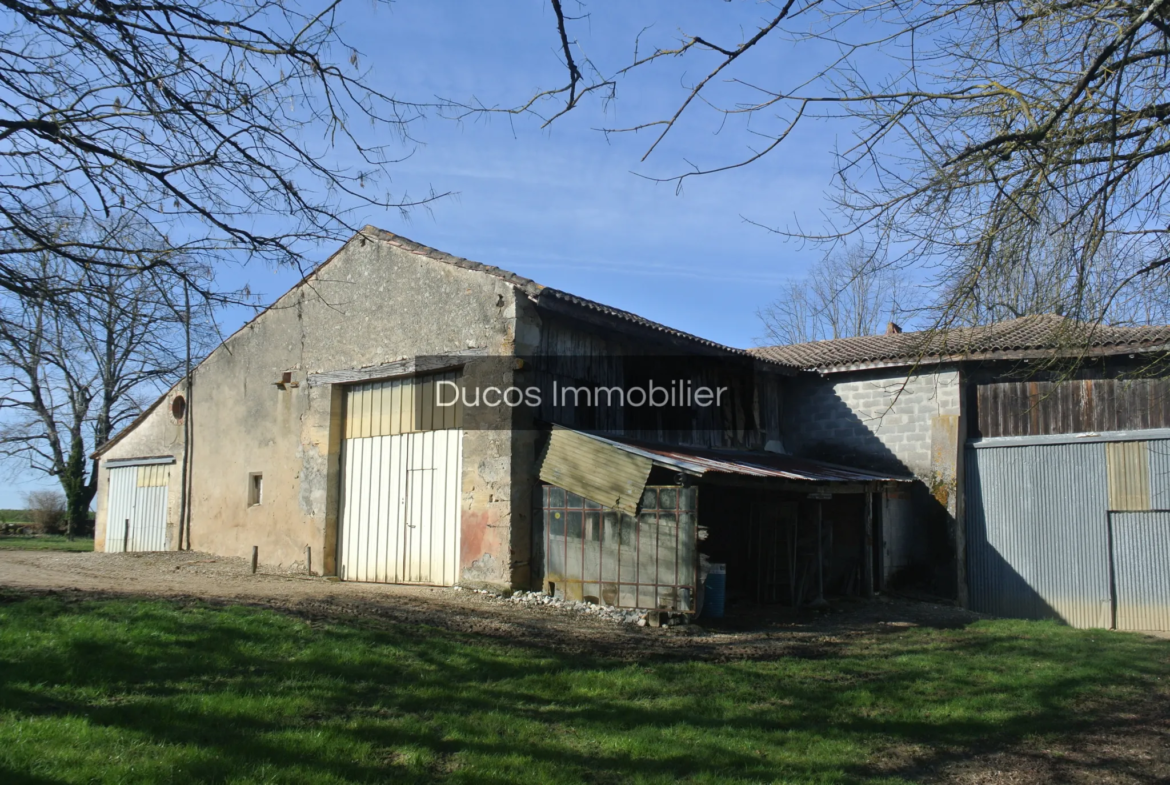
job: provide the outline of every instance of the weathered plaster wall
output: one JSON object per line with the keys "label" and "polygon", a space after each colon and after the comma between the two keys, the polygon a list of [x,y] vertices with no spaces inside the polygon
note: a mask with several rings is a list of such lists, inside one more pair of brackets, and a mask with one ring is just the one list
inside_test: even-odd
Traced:
{"label": "weathered plaster wall", "polygon": [[[444,263],[393,245],[374,235],[351,240],[327,265],[230,338],[195,370],[189,413],[192,419],[191,544],[195,550],[244,557],[257,545],[261,562],[291,566],[303,564],[306,545],[313,548],[314,569],[334,572],[342,399],[335,385],[308,385],[308,375],[378,365],[408,358],[476,350],[493,354],[514,354],[517,345],[538,340],[539,321],[510,284],[494,276]],[[509,586],[527,581],[531,491],[523,479],[533,460],[530,438],[504,429],[466,431],[463,449],[462,572],[467,581]],[[255,472],[263,475],[263,504],[248,506],[249,476]],[[141,438],[137,432],[112,449],[108,457],[122,456]],[[277,386],[285,372],[291,374],[291,385]],[[177,505],[178,489],[170,495]]]}
{"label": "weathered plaster wall", "polygon": [[910,474],[922,481],[901,503],[887,503],[885,510],[900,510],[899,516],[887,515],[888,543],[899,542],[904,552],[887,554],[887,564],[899,564],[915,552],[931,564],[935,587],[965,598],[964,545],[959,479],[962,475],[962,381],[958,367],[944,366],[909,375],[905,368],[883,369],[803,377],[790,384],[784,416],[786,446],[796,454],[844,464]]}
{"label": "weathered plaster wall", "polygon": [[173,388],[141,421],[103,456],[99,470],[96,497],[95,550],[104,552],[107,518],[109,470],[105,467],[109,461],[123,459],[153,457],[173,455],[176,462],[169,467],[170,473],[168,489],[167,528],[167,549],[176,549],[177,545],[180,511],[183,432],[183,424],[171,416],[171,402],[181,391]]}

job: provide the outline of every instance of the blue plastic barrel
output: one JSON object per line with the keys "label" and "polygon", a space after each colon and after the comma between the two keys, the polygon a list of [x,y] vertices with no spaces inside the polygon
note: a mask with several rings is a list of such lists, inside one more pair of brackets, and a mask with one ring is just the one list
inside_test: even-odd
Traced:
{"label": "blue plastic barrel", "polygon": [[705,589],[702,616],[708,618],[723,618],[725,610],[726,586],[726,564],[710,564],[710,569],[704,584]]}

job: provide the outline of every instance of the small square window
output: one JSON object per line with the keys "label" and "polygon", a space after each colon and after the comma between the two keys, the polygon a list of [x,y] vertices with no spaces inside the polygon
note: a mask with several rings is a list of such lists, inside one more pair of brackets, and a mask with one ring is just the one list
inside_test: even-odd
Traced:
{"label": "small square window", "polygon": [[252,506],[261,505],[263,496],[263,477],[261,473],[253,473],[249,475],[248,505]]}

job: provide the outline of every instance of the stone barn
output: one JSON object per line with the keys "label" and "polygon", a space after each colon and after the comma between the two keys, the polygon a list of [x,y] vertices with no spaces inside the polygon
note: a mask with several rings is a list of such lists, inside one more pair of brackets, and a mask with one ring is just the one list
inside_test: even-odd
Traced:
{"label": "stone barn", "polygon": [[730,595],[752,602],[812,602],[834,594],[868,594],[882,578],[881,547],[872,528],[886,498],[911,480],[904,472],[852,468],[793,455],[784,414],[802,373],[797,364],[727,347],[368,226],[275,303],[234,334],[122,432],[100,448],[96,550],[189,550],[247,557],[256,547],[260,561],[361,581],[528,588],[615,604],[693,612],[708,563],[725,564]]}

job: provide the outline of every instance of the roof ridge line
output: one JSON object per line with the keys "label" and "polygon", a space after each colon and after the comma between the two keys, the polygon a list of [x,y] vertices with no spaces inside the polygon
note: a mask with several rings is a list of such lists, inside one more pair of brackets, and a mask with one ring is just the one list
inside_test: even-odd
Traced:
{"label": "roof ridge line", "polygon": [[372,225],[367,225],[358,233],[417,255],[493,276],[519,288],[537,303],[544,297],[549,297],[667,334],[737,355],[745,356],[794,370],[796,365],[777,359],[755,355],[752,350],[732,347],[655,321],[628,310],[605,304],[567,291],[544,285],[504,268],[456,256]]}

